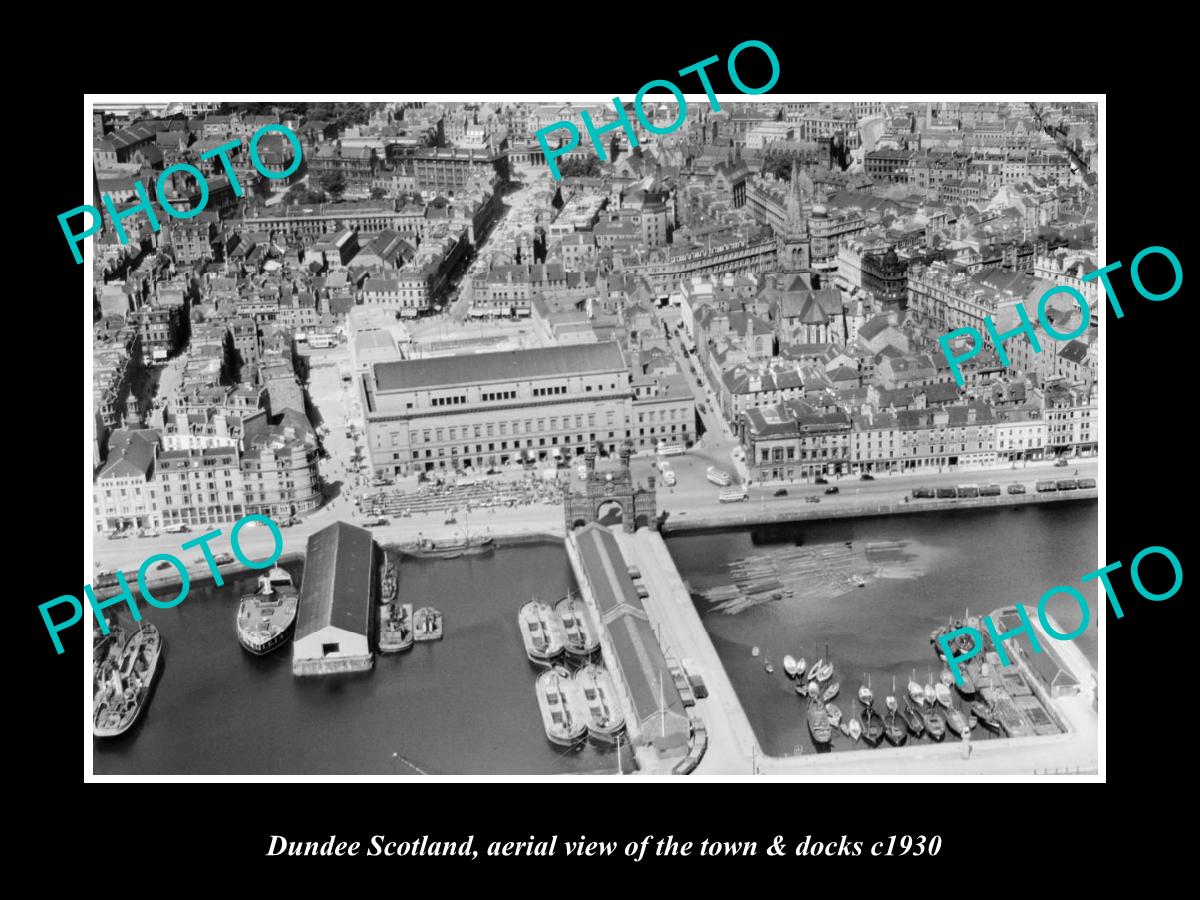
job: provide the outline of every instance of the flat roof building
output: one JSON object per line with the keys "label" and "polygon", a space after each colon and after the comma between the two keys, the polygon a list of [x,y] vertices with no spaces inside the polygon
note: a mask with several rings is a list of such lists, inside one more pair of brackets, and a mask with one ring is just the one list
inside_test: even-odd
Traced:
{"label": "flat roof building", "polygon": [[369,670],[374,662],[369,640],[372,617],[372,593],[376,566],[374,542],[368,530],[342,522],[337,522],[311,535],[308,540],[293,646],[293,674],[298,676]]}

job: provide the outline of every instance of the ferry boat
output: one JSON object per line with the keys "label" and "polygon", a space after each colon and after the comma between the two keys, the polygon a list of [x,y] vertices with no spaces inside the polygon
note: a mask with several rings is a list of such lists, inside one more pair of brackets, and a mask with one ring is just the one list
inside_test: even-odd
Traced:
{"label": "ferry boat", "polygon": [[520,608],[519,615],[519,624],[527,656],[535,665],[545,666],[550,664],[562,654],[565,648],[566,639],[563,627],[549,604],[534,598]]}
{"label": "ferry boat", "polygon": [[413,646],[415,639],[413,627],[413,612],[411,604],[398,604],[393,602],[380,605],[379,648],[380,653],[392,653],[408,649]]}
{"label": "ferry boat", "polygon": [[112,651],[98,674],[99,683],[93,699],[93,735],[99,738],[114,737],[123,734],[134,724],[144,708],[147,696],[157,669],[162,649],[161,635],[153,624],[143,623],[137,632],[131,632],[117,650]]}
{"label": "ferry boat", "polygon": [[274,565],[268,573],[259,577],[259,592],[241,597],[237,618],[237,631],[239,642],[245,650],[256,655],[263,655],[276,649],[292,638],[298,607],[298,593],[288,572],[280,567]]}
{"label": "ferry boat", "polygon": [[536,681],[537,698],[546,734],[549,740],[556,745],[572,747],[580,743],[586,736],[589,717],[580,707],[569,671],[561,665],[556,665],[539,675]]}
{"label": "ferry boat", "polygon": [[581,598],[570,593],[557,603],[555,609],[562,623],[565,641],[566,654],[576,658],[585,659],[591,656],[599,647],[598,633],[586,604]]}
{"label": "ferry boat", "polygon": [[624,726],[623,715],[617,702],[615,689],[610,675],[604,667],[589,663],[577,670],[573,677],[578,696],[584,707],[587,715],[587,732],[590,737],[602,743],[613,743]]}
{"label": "ferry boat", "polygon": [[414,641],[431,641],[443,639],[443,617],[441,612],[431,607],[424,607],[417,610],[412,616]]}

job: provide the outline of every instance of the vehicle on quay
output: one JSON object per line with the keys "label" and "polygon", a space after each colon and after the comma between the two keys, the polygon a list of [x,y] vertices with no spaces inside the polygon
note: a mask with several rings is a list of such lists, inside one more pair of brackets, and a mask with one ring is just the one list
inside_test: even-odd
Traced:
{"label": "vehicle on quay", "polygon": [[966,484],[964,485],[958,485],[956,489],[958,498],[974,498],[980,496],[978,485]]}
{"label": "vehicle on quay", "polygon": [[673,444],[669,444],[664,441],[659,443],[656,451],[659,456],[671,456],[684,455],[685,449],[683,445],[678,443]]}
{"label": "vehicle on quay", "polygon": [[999,484],[988,484],[979,487],[979,496],[1001,496],[1001,488]]}
{"label": "vehicle on quay", "polygon": [[773,497],[784,497],[788,496],[788,490],[785,488],[780,488],[775,491]]}
{"label": "vehicle on quay", "polygon": [[162,639],[155,625],[142,622],[137,631],[128,634],[120,648],[111,651],[99,670],[94,673],[93,717],[93,735],[100,738],[120,736],[131,727],[143,711],[162,654]]}
{"label": "vehicle on quay", "polygon": [[574,747],[586,738],[589,716],[579,698],[579,694],[568,670],[562,666],[554,666],[540,674],[536,680],[537,699],[542,716],[545,733],[551,742],[559,746]]}
{"label": "vehicle on quay", "polygon": [[836,486],[832,486],[825,489],[825,494],[829,495],[840,494],[840,489]]}
{"label": "vehicle on quay", "polygon": [[670,486],[674,486],[677,482],[677,478],[673,470],[668,468],[662,472],[664,483]]}
{"label": "vehicle on quay", "polygon": [[1078,488],[1078,482],[1074,479],[1061,479],[1056,482],[1056,486],[1058,491],[1074,490]]}
{"label": "vehicle on quay", "polygon": [[532,663],[541,666],[550,665],[564,653],[566,645],[566,634],[562,623],[550,605],[533,597],[530,601],[522,606],[518,613],[519,625],[527,656]]}
{"label": "vehicle on quay", "polygon": [[390,521],[384,517],[377,517],[373,518],[369,518],[362,523],[362,526],[367,528],[380,527],[386,526],[390,524]]}
{"label": "vehicle on quay", "polygon": [[154,538],[160,536],[160,530],[153,528],[141,528],[136,535],[140,538]]}
{"label": "vehicle on quay", "polygon": [[860,476],[860,480],[867,481],[872,481],[876,479],[872,474],[863,472]]}
{"label": "vehicle on quay", "polygon": [[1096,479],[1092,478],[1079,478],[1077,484],[1079,489],[1094,489],[1097,485]]}
{"label": "vehicle on quay", "polygon": [[1065,467],[1069,464],[1065,458],[1059,457],[1054,464],[1056,468],[1057,467]]}
{"label": "vehicle on quay", "polygon": [[719,502],[735,502],[748,500],[748,490],[744,487],[738,486],[736,487],[729,487],[721,491],[718,495]]}
{"label": "vehicle on quay", "polygon": [[1052,479],[1048,480],[1040,480],[1036,482],[1036,491],[1039,493],[1053,492],[1057,491],[1057,482]]}
{"label": "vehicle on quay", "polygon": [[933,498],[935,494],[933,489],[922,487],[912,489],[912,496],[914,499]]}
{"label": "vehicle on quay", "polygon": [[805,498],[805,502],[812,503],[820,503],[820,497],[815,495],[806,495]]}
{"label": "vehicle on quay", "polygon": [[817,476],[814,480],[814,483],[818,485],[823,485],[828,484],[828,480],[821,476]]}
{"label": "vehicle on quay", "polygon": [[732,482],[732,476],[726,471],[710,466],[706,471],[706,477],[708,481],[723,487],[729,486]]}
{"label": "vehicle on quay", "polygon": [[939,499],[949,499],[957,497],[958,495],[954,487],[938,487],[936,490],[936,497]]}
{"label": "vehicle on quay", "polygon": [[178,523],[164,526],[163,531],[166,533],[186,533],[190,531],[189,526],[184,523]]}
{"label": "vehicle on quay", "polygon": [[1009,495],[1023,494],[1026,493],[1026,489],[1025,485],[1018,483],[1008,484],[1006,490]]}
{"label": "vehicle on quay", "polygon": [[275,566],[267,573],[258,577],[259,592],[243,596],[240,601],[236,623],[238,639],[243,648],[254,655],[263,655],[276,649],[292,637],[298,608],[298,594],[290,574],[281,567]]}

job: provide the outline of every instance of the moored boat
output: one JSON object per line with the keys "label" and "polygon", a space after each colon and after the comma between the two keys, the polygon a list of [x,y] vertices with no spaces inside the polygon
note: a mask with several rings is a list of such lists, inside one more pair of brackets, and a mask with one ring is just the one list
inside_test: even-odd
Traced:
{"label": "moored boat", "polygon": [[274,650],[288,641],[293,635],[298,606],[298,593],[288,572],[281,567],[275,566],[268,573],[258,577],[259,592],[242,596],[239,606],[236,625],[239,642],[243,648],[255,655],[263,655]]}
{"label": "moored boat", "polygon": [[826,703],[825,708],[830,724],[834,727],[840,727],[842,720],[842,713],[840,709],[836,704],[830,703]]}
{"label": "moored boat", "polygon": [[586,728],[590,737],[604,743],[613,743],[624,726],[623,716],[616,698],[616,694],[610,674],[604,667],[589,663],[577,670],[573,677],[578,697],[587,714]]}
{"label": "moored boat", "polygon": [[955,735],[962,736],[970,731],[968,721],[961,711],[956,707],[951,706],[947,710],[945,715],[947,726]]}
{"label": "moored boat", "polygon": [[862,725],[858,718],[850,716],[847,728],[848,735],[853,741],[857,742],[862,737],[863,731]]}
{"label": "moored boat", "polygon": [[413,612],[411,604],[398,604],[393,602],[381,604],[378,647],[381,653],[398,652],[412,647],[415,639],[413,628]]}
{"label": "moored boat", "polygon": [[948,709],[950,708],[953,699],[949,687],[942,683],[939,683],[934,686],[935,694],[937,702]]}
{"label": "moored boat", "polygon": [[807,713],[807,720],[808,728],[813,739],[816,744],[828,744],[832,737],[832,729],[827,712],[819,699],[814,697],[810,701]]}
{"label": "moored boat", "polygon": [[946,732],[946,719],[941,710],[932,704],[924,711],[923,716],[925,728],[930,737],[934,740],[939,741],[943,740]]}
{"label": "moored boat", "polygon": [[417,642],[439,640],[443,637],[443,617],[441,612],[431,607],[424,607],[417,610],[412,616],[414,639]]}
{"label": "moored boat", "polygon": [[840,682],[835,682],[826,687],[823,693],[822,700],[827,703],[835,698],[840,693]]}
{"label": "moored boat", "polygon": [[926,705],[931,707],[937,703],[937,695],[932,680],[932,676],[930,672],[929,681],[923,688]]}
{"label": "moored boat", "polygon": [[130,633],[119,647],[113,647],[98,673],[98,689],[94,685],[93,708],[93,734],[97,737],[115,737],[127,731],[143,712],[151,685],[157,670],[162,650],[162,638],[154,624],[142,623],[138,630]]}
{"label": "moored boat", "polygon": [[873,706],[874,696],[870,686],[870,676],[867,674],[867,684],[860,686],[858,693],[858,699],[864,706],[869,707]]}
{"label": "moored boat", "polygon": [[977,700],[972,704],[971,709],[974,715],[983,726],[994,733],[1000,733],[1001,729],[1001,724],[1000,719],[996,716],[994,708],[982,701]]}
{"label": "moored boat", "polygon": [[850,722],[858,720],[850,719],[845,719],[839,723],[839,729],[846,737],[851,737]]}
{"label": "moored boat", "polygon": [[907,730],[904,720],[899,716],[898,711],[892,710],[884,719],[884,734],[889,743],[895,746],[899,746],[905,743],[907,739]]}
{"label": "moored boat", "polygon": [[561,624],[548,604],[535,598],[521,607],[518,615],[520,628],[528,659],[536,665],[549,665],[565,651],[565,635]]}
{"label": "moored boat", "polygon": [[563,666],[555,665],[539,675],[536,680],[537,699],[542,716],[545,733],[551,742],[560,746],[575,746],[583,740],[587,733],[588,716],[582,709],[569,671]]}
{"label": "moored boat", "polygon": [[783,658],[782,664],[785,672],[789,678],[795,678],[796,674],[796,660],[790,654],[786,654]]}
{"label": "moored boat", "polygon": [[920,737],[924,731],[924,721],[918,709],[911,702],[907,702],[904,709],[900,713],[909,732],[915,737]]}
{"label": "moored boat", "polygon": [[914,704],[918,706],[924,705],[925,700],[924,689],[915,679],[915,668],[912,673],[912,677],[908,683],[907,688],[909,696]]}
{"label": "moored boat", "polygon": [[599,638],[598,633],[586,604],[581,597],[569,594],[557,603],[555,609],[562,623],[566,654],[582,659],[589,657],[599,649]]}
{"label": "moored boat", "polygon": [[866,706],[859,715],[862,721],[862,735],[864,740],[872,746],[877,746],[884,738],[884,723],[882,717],[874,710],[873,706]]}
{"label": "moored boat", "polygon": [[885,697],[885,706],[888,711],[892,713],[896,712],[898,708],[895,693],[895,678],[893,675],[893,682],[892,693]]}
{"label": "moored boat", "polygon": [[955,686],[959,693],[965,697],[970,698],[974,696],[976,692],[976,687],[965,664],[958,667],[958,672],[961,683],[956,682]]}
{"label": "moored boat", "polygon": [[769,674],[773,674],[775,670],[773,664],[769,660],[765,662],[764,667],[765,671]]}
{"label": "moored boat", "polygon": [[817,676],[818,683],[825,683],[833,676],[834,669],[829,652],[829,648],[827,643],[825,657],[820,661]]}
{"label": "moored boat", "polygon": [[806,676],[806,681],[816,681],[819,673],[824,663],[824,659],[815,661],[808,670]]}

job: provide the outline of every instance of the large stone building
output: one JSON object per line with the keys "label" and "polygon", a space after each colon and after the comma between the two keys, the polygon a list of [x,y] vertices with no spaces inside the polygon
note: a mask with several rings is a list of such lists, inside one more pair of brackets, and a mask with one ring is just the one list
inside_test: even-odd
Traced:
{"label": "large stone building", "polygon": [[618,343],[601,343],[378,363],[359,380],[366,414],[369,450],[376,473],[405,474],[414,471],[482,469],[511,462],[580,455],[590,446],[611,455],[632,433],[630,374]]}

